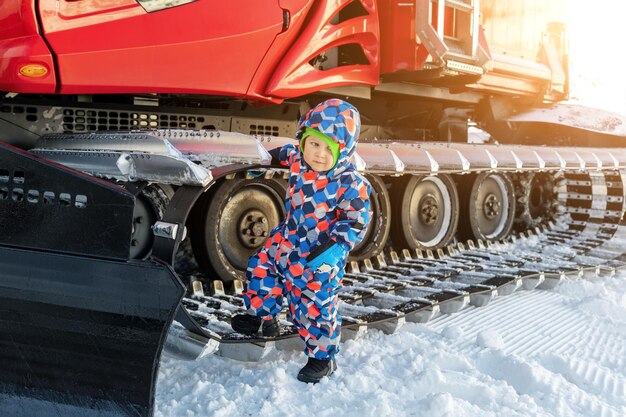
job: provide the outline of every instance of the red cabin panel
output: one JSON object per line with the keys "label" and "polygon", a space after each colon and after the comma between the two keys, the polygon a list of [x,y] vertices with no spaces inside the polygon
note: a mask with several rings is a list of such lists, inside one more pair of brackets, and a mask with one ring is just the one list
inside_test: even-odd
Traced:
{"label": "red cabin panel", "polygon": [[[379,81],[380,55],[378,11],[375,0],[356,0],[360,5],[363,14],[342,20],[339,13],[344,7],[351,6],[352,0],[317,0],[310,13],[305,26],[287,53],[275,69],[266,89],[266,95],[286,98],[307,94],[327,88],[346,85],[376,85]],[[319,69],[310,64],[311,60],[320,54],[346,45],[350,45],[360,49],[366,62],[338,66],[324,70]]]}
{"label": "red cabin panel", "polygon": [[[381,73],[386,74],[401,71],[416,71],[421,69],[429,54],[426,44],[422,44],[416,34],[416,0],[410,0],[399,2],[395,0],[379,0],[380,6],[381,50]],[[457,36],[454,32],[454,9],[446,6],[444,13],[444,20],[443,35],[452,37]],[[430,9],[430,21],[433,28],[437,27],[439,17],[437,3],[431,3],[435,6]]]}
{"label": "red cabin panel", "polygon": [[381,73],[390,73],[402,70],[411,71],[418,69],[416,65],[416,56],[418,45],[416,41],[415,20],[415,0],[403,1],[401,5],[397,5],[397,0],[379,0],[380,5],[381,51]]}
{"label": "red cabin panel", "polygon": [[[33,1],[21,2],[13,0],[0,3],[0,91],[6,91],[24,93],[54,93],[56,86],[55,72],[51,53],[42,38],[38,35],[34,3]],[[28,64],[35,64],[43,67],[48,71],[45,75],[34,78],[20,74],[20,68]]]}
{"label": "red cabin panel", "polygon": [[248,91],[247,96],[253,99],[266,100],[277,102],[283,101],[283,97],[273,97],[266,94],[266,86],[270,79],[274,73],[274,69],[279,65],[285,53],[294,42],[298,36],[307,20],[307,16],[316,0],[280,0],[280,5],[284,10],[288,12],[289,20],[289,25],[288,29],[278,35],[268,51],[257,71]]}
{"label": "red cabin panel", "polygon": [[[277,101],[340,85],[377,84],[379,80],[380,52],[377,2],[373,0],[234,0],[226,1],[202,0],[147,13],[136,0],[44,0],[24,0],[0,7],[0,80],[0,89],[19,92],[77,94],[180,93],[218,95]],[[22,61],[44,65],[50,70],[42,79],[20,79],[15,70]],[[336,65],[324,68],[311,65],[313,57],[335,50]],[[38,28],[33,4],[38,4],[42,28]],[[349,57],[358,48],[354,62],[340,58]]]}
{"label": "red cabin panel", "polygon": [[227,1],[203,0],[149,13],[133,0],[88,0],[76,1],[40,0],[40,6],[45,36],[57,57],[62,93],[188,93],[244,96],[263,57],[283,26],[283,14],[277,0],[231,0]]}

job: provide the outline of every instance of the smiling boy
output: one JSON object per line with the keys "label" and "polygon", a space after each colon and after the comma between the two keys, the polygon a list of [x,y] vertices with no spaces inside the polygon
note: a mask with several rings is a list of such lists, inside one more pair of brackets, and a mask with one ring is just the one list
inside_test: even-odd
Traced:
{"label": "smiling boy", "polygon": [[292,321],[305,345],[308,362],[299,372],[298,379],[303,382],[316,383],[336,370],[335,356],[339,350],[341,319],[337,309],[338,300],[337,291],[340,286],[349,252],[364,236],[371,217],[369,199],[370,185],[356,170],[351,161],[358,139],[360,128],[360,117],[356,108],[343,100],[330,99],[314,107],[299,120],[297,130],[298,146],[292,144],[271,151],[274,160],[290,168],[289,187],[287,192],[285,220],[274,229],[259,252],[250,258],[246,274],[247,289],[243,295],[248,314],[235,315],[231,323],[234,330],[251,336],[260,330],[264,336],[278,336],[279,326],[276,317],[283,307],[283,296],[287,298]]}

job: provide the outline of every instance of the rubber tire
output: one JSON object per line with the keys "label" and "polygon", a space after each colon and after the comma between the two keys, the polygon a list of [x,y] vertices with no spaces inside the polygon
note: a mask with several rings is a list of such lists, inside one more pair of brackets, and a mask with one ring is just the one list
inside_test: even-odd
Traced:
{"label": "rubber tire", "polygon": [[[237,237],[233,236],[230,242],[221,242],[219,235],[221,226],[228,228],[229,224],[223,225],[222,222],[226,219],[224,211],[230,200],[247,188],[254,187],[263,190],[274,202],[278,222],[268,221],[268,225],[270,232],[285,216],[285,210],[284,203],[287,187],[286,181],[279,179],[268,179],[260,178],[252,179],[234,178],[236,179],[225,180],[201,197],[192,211],[191,230],[191,242],[194,255],[199,266],[202,271],[208,273],[211,280],[219,279],[225,282],[231,282],[235,280],[243,280],[245,276],[245,268],[248,258],[258,251],[266,239],[263,239],[254,250],[237,243]],[[239,264],[230,260],[225,250],[225,244],[238,250],[240,256],[235,257]],[[271,212],[272,208],[254,207],[259,210]]]}
{"label": "rubber tire", "polygon": [[363,240],[358,244],[354,248],[350,253],[349,261],[359,261],[376,256],[383,251],[388,239],[391,227],[390,219],[391,209],[391,202],[385,183],[380,177],[368,174],[364,175],[371,185],[370,204],[370,208],[372,212],[372,217],[368,226],[366,234]]}
{"label": "rubber tire", "polygon": [[[455,183],[449,175],[443,174],[436,176],[415,176],[407,175],[400,178],[391,185],[391,198],[393,209],[393,218],[391,224],[391,234],[394,247],[398,250],[405,249],[437,249],[447,246],[454,238],[458,224],[459,212],[459,200]],[[424,181],[433,182],[441,182],[448,192],[450,199],[450,218],[447,225],[443,221],[439,230],[446,229],[444,234],[437,242],[429,243],[421,240],[418,233],[412,225],[415,224],[414,213],[410,212],[412,198],[416,190]]]}
{"label": "rubber tire", "polygon": [[[157,221],[162,219],[166,208],[173,194],[167,186],[162,187],[155,184],[145,186],[136,198],[133,216],[133,230],[131,238],[130,259],[147,259],[151,253],[154,240],[154,236],[151,227]],[[132,245],[132,241],[136,239],[142,242],[139,248]],[[142,223],[137,223],[137,217],[147,217],[147,221],[144,219]]]}
{"label": "rubber tire", "polygon": [[[479,174],[471,174],[458,177],[458,188],[460,196],[463,219],[459,228],[459,240],[464,241],[469,239],[473,239],[487,241],[498,241],[507,237],[511,232],[515,218],[515,210],[516,206],[515,194],[513,184],[506,174],[498,173],[494,173],[484,172]],[[506,213],[507,216],[499,232],[495,235],[489,236],[482,231],[479,226],[476,214],[476,201],[478,197],[479,188],[488,178],[494,176],[501,180],[503,185],[507,192],[508,206]]]}

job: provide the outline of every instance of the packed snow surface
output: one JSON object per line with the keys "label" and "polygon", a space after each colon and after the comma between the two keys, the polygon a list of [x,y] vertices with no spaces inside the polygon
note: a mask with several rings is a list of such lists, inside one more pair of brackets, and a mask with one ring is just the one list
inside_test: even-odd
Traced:
{"label": "packed snow surface", "polygon": [[345,341],[337,358],[338,372],[315,386],[298,382],[295,375],[307,359],[299,350],[284,351],[274,350],[258,362],[241,362],[211,354],[196,361],[185,361],[164,356],[158,377],[155,415],[159,417],[192,416],[419,416],[438,417],[539,416],[626,417],[626,273],[621,272],[619,277],[569,280],[553,290],[518,291],[509,296],[497,298],[485,307],[465,309],[454,315],[443,315],[423,325],[408,323],[391,336],[372,329],[357,339]]}

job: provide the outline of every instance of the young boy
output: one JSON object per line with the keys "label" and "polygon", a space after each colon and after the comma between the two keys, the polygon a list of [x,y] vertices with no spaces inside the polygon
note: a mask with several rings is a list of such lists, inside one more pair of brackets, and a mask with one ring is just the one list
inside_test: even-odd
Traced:
{"label": "young boy", "polygon": [[297,132],[300,145],[290,145],[270,151],[275,161],[290,167],[289,186],[286,201],[286,219],[273,230],[261,250],[249,260],[246,276],[248,286],[243,298],[248,313],[233,317],[232,326],[235,331],[252,336],[261,328],[263,336],[277,336],[279,328],[276,317],[283,307],[283,296],[287,297],[292,320],[305,344],[305,353],[309,359],[298,375],[298,380],[309,383],[316,383],[326,376],[330,376],[336,368],[334,357],[339,351],[341,317],[337,309],[337,290],[340,285],[349,251],[363,238],[371,216],[369,199],[370,185],[356,170],[350,159],[355,150],[360,130],[360,117],[356,108],[342,100],[330,99],[313,108],[298,121]]}

